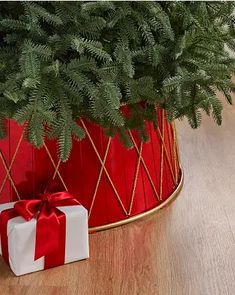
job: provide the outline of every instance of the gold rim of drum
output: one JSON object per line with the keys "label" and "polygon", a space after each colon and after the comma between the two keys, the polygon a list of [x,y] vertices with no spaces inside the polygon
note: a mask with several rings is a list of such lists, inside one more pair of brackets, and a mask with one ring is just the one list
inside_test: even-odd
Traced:
{"label": "gold rim of drum", "polygon": [[177,186],[173,192],[166,200],[155,207],[149,210],[126,219],[111,223],[103,225],[92,227],[89,228],[89,233],[91,233],[109,229],[112,228],[127,224],[143,218],[145,217],[153,214],[156,213],[165,207],[173,201],[174,201],[179,194],[183,186],[184,178],[184,174],[181,166],[180,170],[181,174],[180,180]]}

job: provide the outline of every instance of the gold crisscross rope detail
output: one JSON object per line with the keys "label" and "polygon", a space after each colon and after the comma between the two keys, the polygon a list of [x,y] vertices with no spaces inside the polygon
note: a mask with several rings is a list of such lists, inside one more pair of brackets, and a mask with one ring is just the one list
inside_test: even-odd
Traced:
{"label": "gold crisscross rope detail", "polygon": [[83,120],[81,118],[80,121],[84,129],[91,144],[99,160],[100,164],[101,164],[106,175],[115,194],[118,201],[121,206],[122,210],[124,211],[125,215],[128,215],[128,213],[121,199],[111,178],[108,171],[107,170],[101,158],[94,142],[92,139],[90,134]]}
{"label": "gold crisscross rope detail", "polygon": [[136,188],[139,172],[140,166],[142,155],[143,142],[141,142],[140,146],[139,155],[137,163],[136,171],[135,173],[133,186],[132,191],[131,199],[129,208],[128,213],[128,215],[131,215],[133,204],[135,194],[136,190]]}
{"label": "gold crisscross rope detail", "polygon": [[96,184],[94,192],[92,197],[92,201],[89,209],[89,214],[88,216],[90,217],[93,207],[96,197],[98,189],[104,169],[108,153],[110,146],[111,141],[111,137],[109,137],[108,142],[105,153],[104,158],[103,158],[100,170]]}
{"label": "gold crisscross rope detail", "polygon": [[[5,169],[7,178],[9,179],[14,190],[17,196],[18,200],[20,200],[20,197],[14,182],[12,178],[10,173],[10,169],[8,168],[4,158],[1,151],[0,152],[0,157],[2,161],[4,168]],[[0,194],[2,191],[4,186],[2,186]]]}
{"label": "gold crisscross rope detail", "polygon": [[[162,200],[163,188],[163,177],[164,161],[164,144],[163,146],[164,140],[164,134],[165,136],[164,127],[164,111],[162,111],[162,137],[160,137],[161,139],[161,152],[160,169],[160,181],[159,186],[160,196],[160,200]],[[158,133],[160,130],[158,126],[158,128]]]}
{"label": "gold crisscross rope detail", "polygon": [[[143,143],[141,141],[140,149],[141,150],[139,150],[135,141],[131,133],[132,140],[139,156],[137,161],[137,165],[134,177],[134,179],[131,197],[130,203],[128,211],[126,210],[117,191],[107,170],[105,166],[106,161],[109,149],[111,142],[111,137],[109,137],[108,143],[106,148],[105,153],[103,160],[101,158],[97,149],[83,120],[81,120],[82,125],[95,152],[101,164],[100,172],[98,177],[93,195],[91,204],[89,212],[89,217],[91,214],[92,210],[96,197],[98,189],[103,172],[105,172],[105,173],[108,178],[112,188],[124,212],[127,216],[131,215],[133,204],[136,188],[138,177],[140,165],[140,162],[143,161],[142,154]],[[146,170],[149,177],[151,179],[150,175],[149,175],[147,167],[145,166]],[[158,195],[157,193],[156,191],[156,195]]]}
{"label": "gold crisscross rope detail", "polygon": [[173,137],[173,157],[174,163],[175,177],[177,181],[178,178],[177,166],[176,159],[177,161],[176,148],[176,137],[174,125],[172,123]]}
{"label": "gold crisscross rope detail", "polygon": [[129,134],[136,150],[139,155],[141,161],[147,175],[153,190],[154,190],[155,195],[159,201],[160,198],[159,195],[155,187],[154,183],[152,179],[149,171],[145,162],[145,161],[142,156],[142,153],[140,153],[140,150],[139,150],[137,145],[131,132],[129,130]]}
{"label": "gold crisscross rope detail", "polygon": [[53,179],[54,179],[57,174],[65,190],[68,191],[68,189],[62,176],[61,175],[60,170],[59,172],[59,168],[61,161],[59,160],[57,164],[57,166],[47,146],[44,141],[44,144],[43,145],[52,164],[55,170],[54,172]]}
{"label": "gold crisscross rope detail", "polygon": [[[176,179],[175,178],[172,166],[170,162],[170,160],[168,152],[166,148],[166,146],[164,140],[164,127],[163,127],[162,126],[163,135],[161,132],[159,126],[158,129],[157,129],[161,140],[162,142],[162,147],[164,151],[167,161],[173,181],[175,186],[177,183]],[[164,126],[164,123],[163,125]]]}
{"label": "gold crisscross rope detail", "polygon": [[179,166],[180,160],[179,150],[177,134],[176,129],[175,120],[172,125],[173,130],[174,146],[174,158],[175,164],[176,178],[178,182],[179,174],[179,168],[180,170]]}
{"label": "gold crisscross rope detail", "polygon": [[6,174],[1,185],[0,190],[0,195],[3,190],[4,187],[7,180],[8,179],[9,179],[14,190],[18,199],[20,199],[20,197],[17,189],[13,179],[11,175],[11,171],[14,163],[15,161],[16,156],[18,152],[23,139],[23,135],[24,133],[23,131],[17,143],[17,145],[14,153],[10,163],[9,167],[8,167],[3,155],[0,149],[0,157],[5,170]]}
{"label": "gold crisscross rope detail", "polygon": [[[160,196],[158,193],[151,177],[148,169],[144,159],[142,155],[143,146],[143,142],[141,142],[140,147],[139,149],[130,130],[129,133],[135,149],[138,155],[138,157],[132,190],[130,203],[128,210],[125,207],[105,166],[111,142],[111,137],[109,137],[107,145],[105,151],[104,158],[102,159],[88,130],[85,124],[82,119],[80,120],[91,144],[101,164],[101,166],[97,180],[90,207],[89,212],[89,217],[91,215],[98,189],[103,173],[105,173],[117,198],[118,201],[122,208],[124,212],[127,216],[131,215],[136,189],[139,173],[141,162],[143,166],[151,185],[157,199],[162,200],[163,171],[164,155],[165,154],[175,186],[178,178],[177,160],[179,160],[179,154],[175,127],[175,123],[172,124],[173,134],[173,147],[174,169],[174,174],[170,160],[168,152],[167,152],[164,140],[165,133],[164,126],[164,113],[163,111],[162,120],[162,132],[158,127],[158,131],[161,141],[161,152],[160,175]],[[0,193],[1,193],[6,182],[8,178],[9,179],[18,199],[20,199],[20,197],[13,179],[11,175],[11,170],[22,141],[23,139],[23,131],[17,145],[17,146],[10,163],[9,167],[8,167],[1,151],[0,152],[0,157],[4,167],[6,174],[0,188]],[[53,176],[53,180],[57,174],[65,190],[68,190],[64,180],[59,170],[61,164],[61,160],[56,164],[46,144],[44,142],[44,147],[49,158],[55,170]],[[172,142],[169,143],[172,145]]]}

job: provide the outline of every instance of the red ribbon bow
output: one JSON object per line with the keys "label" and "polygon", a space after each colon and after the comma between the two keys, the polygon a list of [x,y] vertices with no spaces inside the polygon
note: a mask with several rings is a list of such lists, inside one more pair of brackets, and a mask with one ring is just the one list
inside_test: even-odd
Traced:
{"label": "red ribbon bow", "polygon": [[80,203],[69,193],[65,191],[53,193],[48,193],[46,190],[45,193],[39,195],[40,199],[26,200],[22,200],[15,203],[14,208],[5,210],[0,215],[0,229],[2,245],[2,252],[4,260],[9,264],[7,233],[7,226],[8,220],[17,216],[22,216],[26,221],[30,221],[33,217],[37,219],[36,228],[35,258],[35,260],[45,256],[45,268],[47,268],[58,265],[63,264],[65,252],[66,230],[66,218],[64,213],[57,208],[58,207],[76,205],[80,205]]}
{"label": "red ribbon bow", "polygon": [[77,205],[81,204],[75,199],[69,193],[65,191],[66,192],[48,193],[40,194],[40,200],[25,200],[19,201],[15,203],[14,208],[19,215],[23,217],[26,221],[30,221],[33,217],[37,217],[36,234],[35,259],[36,260],[57,250],[59,246],[60,224],[61,214],[62,212],[55,207],[64,206]]}

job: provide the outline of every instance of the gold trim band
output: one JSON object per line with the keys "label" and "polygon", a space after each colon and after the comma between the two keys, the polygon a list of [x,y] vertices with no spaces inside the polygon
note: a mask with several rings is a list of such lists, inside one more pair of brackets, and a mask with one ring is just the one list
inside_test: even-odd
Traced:
{"label": "gold trim band", "polygon": [[108,229],[119,226],[124,225],[129,223],[140,219],[144,217],[148,216],[157,212],[168,205],[169,204],[178,196],[182,188],[184,180],[184,174],[182,168],[181,169],[181,177],[179,183],[174,191],[165,201],[153,208],[147,211],[134,216],[127,219],[122,220],[112,223],[94,227],[89,228],[89,233],[91,233]]}

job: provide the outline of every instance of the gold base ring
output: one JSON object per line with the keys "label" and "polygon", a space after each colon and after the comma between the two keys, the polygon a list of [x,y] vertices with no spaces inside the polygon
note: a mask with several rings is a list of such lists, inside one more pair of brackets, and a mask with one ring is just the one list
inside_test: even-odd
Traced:
{"label": "gold base ring", "polygon": [[119,226],[138,220],[142,218],[150,215],[157,212],[171,203],[179,194],[182,188],[184,180],[184,176],[182,168],[181,169],[181,177],[179,183],[174,191],[165,201],[153,208],[147,211],[134,216],[130,217],[127,219],[121,220],[116,222],[94,227],[89,228],[89,231],[90,233],[100,231],[109,229],[115,227]]}

